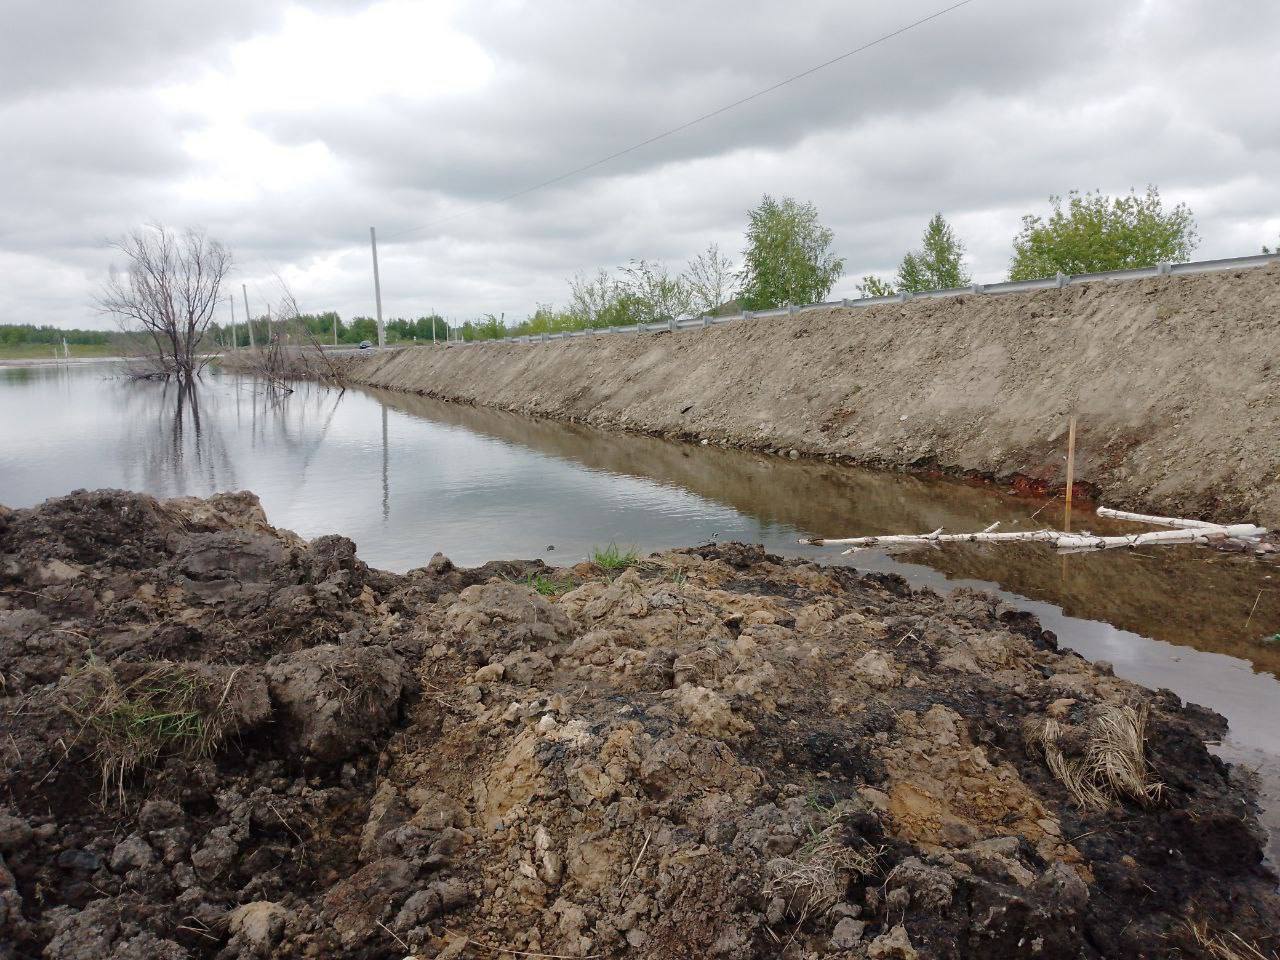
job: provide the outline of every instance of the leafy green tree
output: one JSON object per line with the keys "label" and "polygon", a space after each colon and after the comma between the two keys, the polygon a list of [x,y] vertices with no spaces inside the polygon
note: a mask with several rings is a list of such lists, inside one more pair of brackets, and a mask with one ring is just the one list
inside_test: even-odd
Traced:
{"label": "leafy green tree", "polygon": [[353,343],[359,343],[366,340],[376,344],[378,339],[376,319],[368,317],[357,317],[352,319],[347,329],[347,334],[342,338],[344,342]]}
{"label": "leafy green tree", "polygon": [[[582,328],[605,326],[607,317],[615,306],[619,295],[618,282],[603,269],[599,269],[594,276],[589,277],[583,274],[579,274],[569,280],[570,294],[570,302],[569,313],[574,316]],[[553,332],[549,329],[534,332]]]}
{"label": "leafy green tree", "polygon": [[[443,318],[438,315],[426,315],[413,319],[401,318],[387,319],[384,324],[388,342],[401,342],[406,341],[431,342],[433,325],[437,341],[444,341],[446,326]],[[343,324],[339,320],[339,337],[342,342],[349,342]]]}
{"label": "leafy green tree", "polygon": [[861,281],[855,286],[861,298],[891,296],[897,293],[897,289],[893,284],[874,275],[864,275]]}
{"label": "leafy green tree", "polygon": [[819,222],[816,206],[785,197],[779,202],[766,194],[759,205],[750,212],[743,268],[739,275],[743,287],[739,295],[745,309],[767,309],[789,303],[800,304],[823,301],[843,272],[844,260],[833,254],[834,233]]}
{"label": "leafy green tree", "polygon": [[1024,216],[1021,233],[1015,238],[1010,280],[1021,280],[1050,276],[1058,272],[1075,274],[1135,268],[1189,259],[1199,240],[1192,211],[1183,203],[1165,212],[1157,188],[1150,185],[1142,197],[1131,191],[1127,196],[1111,197],[1098,192],[1082,194],[1074,190],[1067,195],[1065,207],[1061,196],[1050,196],[1053,211],[1047,220],[1035,215]]}
{"label": "leafy green tree", "polygon": [[600,317],[600,325],[605,327],[634,325],[643,321],[643,305],[639,303],[635,295],[624,288],[619,287],[615,297],[607,306]]}
{"label": "leafy green tree", "polygon": [[650,323],[668,319],[679,319],[689,316],[693,311],[694,298],[689,284],[683,275],[672,276],[664,263],[633,259],[621,271],[622,277],[619,283],[619,294],[629,299],[637,318],[635,322]]}
{"label": "leafy green tree", "polygon": [[508,333],[503,317],[496,316],[491,313],[474,323],[474,339],[500,339],[506,337]]}
{"label": "leafy green tree", "polygon": [[903,291],[916,292],[933,289],[952,289],[969,285],[973,282],[963,263],[965,249],[941,214],[937,213],[931,218],[925,229],[920,250],[907,253],[901,262],[894,283],[874,275],[865,275],[856,287],[863,298],[890,296]]}
{"label": "leafy green tree", "polygon": [[923,234],[921,250],[906,253],[900,265],[897,277],[898,291],[920,292],[924,290],[957,288],[970,285],[972,281],[963,264],[965,249],[941,214],[937,213],[931,218]]}

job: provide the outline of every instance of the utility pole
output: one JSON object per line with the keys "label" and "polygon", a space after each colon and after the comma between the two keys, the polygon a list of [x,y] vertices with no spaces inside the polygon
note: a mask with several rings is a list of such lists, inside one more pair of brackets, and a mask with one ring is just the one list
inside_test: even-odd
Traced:
{"label": "utility pole", "polygon": [[254,331],[252,317],[249,308],[247,297],[247,287],[242,282],[242,292],[249,337],[248,336],[250,349],[255,349],[255,344]]}
{"label": "utility pole", "polygon": [[376,317],[379,348],[385,347],[385,333],[383,321],[377,248],[375,227],[371,226],[370,231],[373,266],[375,288],[376,310]]}
{"label": "utility pole", "polygon": [[234,297],[229,295],[228,300],[230,306],[231,316],[231,323],[230,327],[231,337],[231,345],[233,351],[238,351],[238,339],[236,335],[236,327],[234,311]]}
{"label": "utility pole", "polygon": [[338,347],[338,316],[335,311],[332,315],[332,320],[333,342],[334,347]]}

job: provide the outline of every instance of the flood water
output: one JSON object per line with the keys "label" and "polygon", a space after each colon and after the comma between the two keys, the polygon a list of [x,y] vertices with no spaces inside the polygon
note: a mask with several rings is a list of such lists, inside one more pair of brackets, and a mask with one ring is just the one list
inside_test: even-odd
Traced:
{"label": "flood water", "polygon": [[[892,554],[872,549],[846,558],[835,549],[798,545],[800,537],[979,529],[999,519],[1005,531],[1060,522],[1060,506],[983,487],[615,434],[383,391],[336,391],[306,383],[286,397],[272,396],[251,378],[207,371],[194,397],[180,397],[174,385],[127,382],[111,364],[0,368],[0,503],[21,508],[78,488],[119,487],[174,497],[248,488],[260,496],[270,522],[308,537],[335,532],[351,537],[369,564],[398,572],[422,565],[438,550],[464,566],[502,558],[534,558],[569,566],[608,543],[644,551],[723,539],[762,543],[775,552],[899,573],[915,583],[946,591],[962,584],[990,589],[1038,615],[1064,645],[1113,664],[1117,674],[1152,687],[1164,687],[1226,715],[1232,731],[1220,754],[1260,770],[1275,863],[1280,858],[1280,643],[1264,642],[1280,631],[1280,568],[1191,546],[1059,557],[1041,546],[959,545]],[[1104,533],[1136,529],[1077,512],[1074,526]]]}

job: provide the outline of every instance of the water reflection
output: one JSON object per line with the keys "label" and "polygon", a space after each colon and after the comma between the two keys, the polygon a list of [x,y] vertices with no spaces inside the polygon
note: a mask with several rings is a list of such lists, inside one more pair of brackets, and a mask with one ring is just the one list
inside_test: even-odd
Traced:
{"label": "water reflection", "polygon": [[[1061,510],[1059,505],[950,481],[853,469],[819,462],[785,460],[732,449],[704,448],[642,436],[609,434],[579,425],[530,420],[517,415],[385,391],[372,391],[379,402],[417,416],[524,446],[597,470],[642,477],[719,502],[774,528],[775,535],[762,537],[772,548],[831,561],[839,554],[833,549],[798,548],[793,541],[799,535],[849,535],[979,529],[998,519],[1003,530],[1033,529]],[[994,582],[1010,592],[1052,603],[1071,616],[1100,621],[1146,636],[1248,659],[1259,668],[1280,674],[1280,647],[1260,641],[1280,629],[1280,584],[1274,579],[1276,567],[1213,551],[1184,548],[1062,556],[1034,544],[971,544],[946,548],[918,548],[894,554],[896,560],[932,569],[951,580]],[[1102,533],[1133,532],[1134,526],[1076,511],[1076,526]],[[711,538],[715,531],[703,525],[692,528],[685,542]],[[880,565],[870,550],[851,559],[860,566]]]}
{"label": "water reflection", "polygon": [[389,452],[388,435],[388,415],[387,406],[384,402],[381,406],[382,469],[382,513],[384,521],[389,520],[390,516]]}
{"label": "water reflection", "polygon": [[[285,396],[252,378],[208,373],[192,388],[173,383],[127,382],[107,365],[0,369],[0,502],[21,507],[78,487],[119,486],[169,496],[248,488],[258,493],[272,521],[309,537],[336,531],[352,537],[369,563],[399,570],[422,564],[438,549],[464,564],[502,557],[535,557],[568,564],[608,541],[644,549],[730,538],[762,542],[772,549],[837,561],[838,551],[796,546],[798,536],[978,529],[998,519],[1006,530],[1037,526],[1055,510],[1044,503],[973,486],[624,435],[391,392],[339,392],[305,382]],[[1280,648],[1259,641],[1280,630],[1280,583],[1272,579],[1274,568],[1215,552],[1183,548],[1059,557],[1037,545],[970,545],[886,555],[871,550],[851,558],[858,566],[905,571],[919,582],[978,581],[1054,605],[1070,616],[1103,622],[1144,636],[1239,657],[1280,674]],[[1103,533],[1127,527],[1083,515],[1079,522]]]}
{"label": "water reflection", "polygon": [[[797,546],[800,536],[979,529],[998,519],[1007,530],[1043,523],[1053,506],[984,488],[591,430],[397,393],[332,390],[305,382],[285,396],[252,379],[207,371],[192,391],[171,384],[126,382],[108,364],[72,367],[0,368],[0,504],[25,507],[77,488],[124,487],[169,497],[248,488],[259,495],[271,522],[307,537],[336,532],[353,538],[367,563],[396,571],[422,565],[439,549],[463,565],[518,556],[569,565],[610,540],[648,550],[719,538],[765,543],[772,550],[840,562],[838,551]],[[1234,733],[1225,755],[1264,769],[1271,821],[1280,816],[1276,732],[1280,727],[1280,649],[1258,641],[1280,629],[1280,590],[1271,567],[1208,551],[1183,548],[1059,557],[1035,545],[970,545],[892,555],[870,550],[847,559],[863,569],[891,570],[941,590],[958,583],[1001,587],[1085,656],[1114,660],[1118,674],[1213,707],[1228,716]],[[1081,515],[1075,523],[1101,532],[1126,528]]]}

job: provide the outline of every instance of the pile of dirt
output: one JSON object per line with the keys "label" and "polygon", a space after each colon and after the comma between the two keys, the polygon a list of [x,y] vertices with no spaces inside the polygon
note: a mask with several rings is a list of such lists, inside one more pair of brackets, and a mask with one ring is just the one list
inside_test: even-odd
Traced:
{"label": "pile of dirt", "polygon": [[1265,268],[1111,283],[1099,282],[1034,292],[924,299],[857,309],[820,309],[675,333],[599,336],[537,344],[465,344],[446,349],[412,348],[357,360],[351,381],[604,427],[789,454],[846,459],[871,466],[979,475],[1035,492],[1063,485],[1068,415],[1079,415],[1076,480],[1114,506],[1161,514],[1280,526],[1280,364],[1275,363],[1275,318],[1280,311],[1280,262]]}
{"label": "pile of dirt", "polygon": [[402,576],[367,569],[344,537],[305,541],[269,526],[251,494],[169,501],[108,490],[78,493],[0,517],[0,956],[56,960],[309,957],[1064,957],[1212,956],[1213,943],[1273,945],[1280,908],[1246,784],[1204,748],[1225,726],[1218,716],[1116,679],[1108,668],[1061,651],[1033,617],[973,591],[943,597],[888,576],[771,557],[755,546],[715,545],[655,555],[624,571],[505,562],[462,571],[441,556]]}

